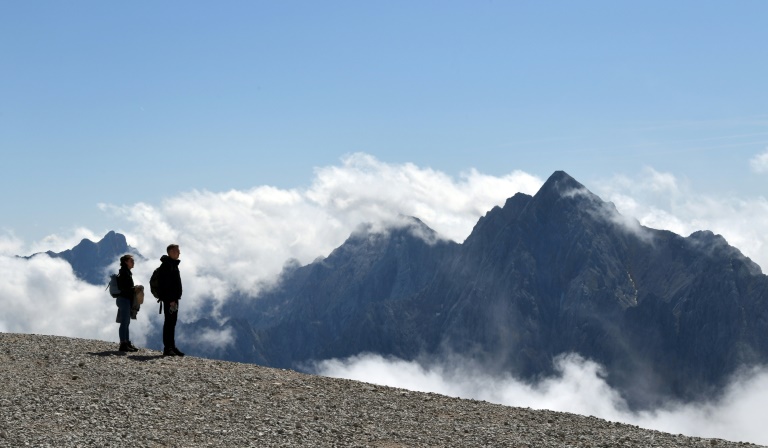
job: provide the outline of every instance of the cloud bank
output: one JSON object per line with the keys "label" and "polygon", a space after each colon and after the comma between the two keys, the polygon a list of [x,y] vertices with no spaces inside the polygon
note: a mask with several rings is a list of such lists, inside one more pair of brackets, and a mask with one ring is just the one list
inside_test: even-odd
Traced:
{"label": "cloud bank", "polygon": [[758,369],[743,372],[733,380],[722,396],[705,403],[683,403],[671,402],[659,409],[639,413],[630,411],[621,396],[606,383],[601,366],[572,353],[555,359],[556,375],[530,384],[510,376],[491,376],[479,365],[468,359],[454,358],[417,363],[371,354],[365,354],[341,360],[333,359],[315,364],[315,371],[320,375],[356,380],[419,391],[437,393],[449,396],[481,400],[511,406],[553,410],[588,415],[676,434],[768,444],[768,435],[764,429],[764,404],[768,398],[768,370]]}
{"label": "cloud bank", "polygon": [[[78,279],[66,261],[41,254],[28,260],[7,256],[0,256],[0,270],[3,274],[4,283],[0,295],[0,306],[3,310],[0,320],[0,332],[51,334],[63,336],[109,340],[117,339],[116,312],[115,300],[102,287],[91,285]],[[134,320],[131,325],[131,334],[134,342],[143,344],[149,323],[145,320]]]}

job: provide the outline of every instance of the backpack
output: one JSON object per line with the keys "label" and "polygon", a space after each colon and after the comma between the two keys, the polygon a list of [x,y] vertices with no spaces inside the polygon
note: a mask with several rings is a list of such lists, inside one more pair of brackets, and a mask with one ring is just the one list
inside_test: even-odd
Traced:
{"label": "backpack", "polygon": [[156,298],[158,303],[160,303],[159,310],[159,314],[163,314],[162,313],[163,304],[160,297],[160,275],[159,271],[161,267],[157,267],[153,272],[151,276],[149,282],[151,295]]}
{"label": "backpack", "polygon": [[150,279],[149,283],[150,287],[150,291],[153,297],[154,297],[160,301],[160,287],[159,283],[160,275],[158,272],[160,268],[158,266],[153,272]]}
{"label": "backpack", "polygon": [[118,286],[118,280],[119,274],[111,274],[110,279],[105,290],[109,290],[110,295],[114,298],[119,297],[121,292]]}

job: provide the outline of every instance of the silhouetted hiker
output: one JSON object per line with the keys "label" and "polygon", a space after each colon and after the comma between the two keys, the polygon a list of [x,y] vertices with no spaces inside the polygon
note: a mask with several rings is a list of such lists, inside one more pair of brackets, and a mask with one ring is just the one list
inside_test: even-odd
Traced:
{"label": "silhouetted hiker", "polygon": [[162,302],[165,309],[165,315],[163,331],[164,356],[185,356],[175,345],[175,330],[178,314],[178,308],[182,293],[182,285],[178,266],[180,262],[179,258],[180,254],[179,246],[175,244],[170,244],[167,248],[167,255],[164,255],[160,258],[162,265],[157,269],[159,297]]}
{"label": "silhouetted hiker", "polygon": [[120,291],[120,295],[116,298],[116,304],[118,308],[119,334],[120,342],[119,351],[124,352],[135,352],[139,350],[131,343],[129,335],[129,328],[131,317],[133,301],[135,296],[135,288],[131,270],[134,266],[134,258],[130,255],[123,255],[120,259],[120,268],[117,280]]}

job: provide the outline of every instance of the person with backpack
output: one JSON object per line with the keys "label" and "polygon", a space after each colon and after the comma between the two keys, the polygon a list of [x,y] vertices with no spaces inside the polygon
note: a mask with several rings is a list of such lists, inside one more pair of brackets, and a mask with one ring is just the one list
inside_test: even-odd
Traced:
{"label": "person with backpack", "polygon": [[129,335],[129,328],[131,317],[131,312],[135,291],[131,270],[134,266],[134,258],[129,254],[120,257],[120,269],[117,278],[117,284],[120,292],[115,301],[119,311],[119,335],[120,341],[119,352],[135,352],[139,350],[131,343]]}
{"label": "person with backpack", "polygon": [[161,265],[152,276],[157,278],[156,283],[156,287],[159,299],[162,303],[161,307],[165,309],[165,316],[163,330],[163,346],[164,344],[163,356],[184,356],[184,353],[177,348],[175,342],[175,330],[178,314],[178,308],[182,293],[182,285],[180,275],[179,267],[180,247],[176,244],[171,244],[166,248],[167,254],[160,257]]}

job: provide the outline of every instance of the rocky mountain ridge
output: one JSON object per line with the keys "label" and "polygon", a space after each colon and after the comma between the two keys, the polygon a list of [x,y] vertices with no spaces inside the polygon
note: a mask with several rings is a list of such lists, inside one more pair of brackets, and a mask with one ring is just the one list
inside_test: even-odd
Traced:
{"label": "rocky mountain ridge", "polygon": [[279,367],[297,367],[307,360],[349,357],[365,351],[412,360],[424,355],[459,354],[478,360],[491,371],[504,371],[529,380],[552,372],[552,361],[558,354],[574,352],[605,365],[609,382],[635,407],[651,407],[669,397],[697,399],[720,387],[739,367],[768,363],[768,299],[768,279],[753,262],[719,236],[704,230],[684,238],[671,232],[647,228],[620,215],[612,204],[603,201],[566,173],[556,171],[533,197],[519,193],[481,218],[467,239],[461,244],[418,237],[432,231],[418,220],[383,233],[357,232],[325,259],[285,272],[279,286],[256,299],[228,305],[233,317],[228,324],[239,340],[231,350],[238,359]]}

